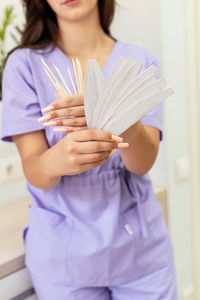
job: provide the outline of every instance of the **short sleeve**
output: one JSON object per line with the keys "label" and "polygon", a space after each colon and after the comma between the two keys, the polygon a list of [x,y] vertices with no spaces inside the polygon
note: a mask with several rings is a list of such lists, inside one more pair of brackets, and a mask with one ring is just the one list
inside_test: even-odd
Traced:
{"label": "short sleeve", "polygon": [[34,85],[33,78],[29,62],[26,53],[25,49],[21,49],[14,52],[9,56],[4,70],[2,84],[2,113],[1,136],[1,140],[13,142],[12,136],[44,129],[44,127],[37,120],[41,115],[41,109],[39,104],[36,90]]}
{"label": "short sleeve", "polygon": [[[145,115],[141,120],[144,125],[146,125],[158,128],[160,132],[160,142],[163,138],[163,113],[164,105],[165,104],[161,103]],[[160,78],[160,68],[157,57],[156,56],[149,53],[146,67],[147,68],[152,65],[154,65],[158,68],[156,74],[155,74],[158,79]]]}

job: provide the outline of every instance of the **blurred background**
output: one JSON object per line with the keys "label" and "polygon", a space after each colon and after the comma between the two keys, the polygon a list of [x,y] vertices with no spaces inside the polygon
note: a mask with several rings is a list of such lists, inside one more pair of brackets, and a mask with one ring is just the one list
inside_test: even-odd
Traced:
{"label": "blurred background", "polygon": [[[112,28],[113,37],[147,48],[158,57],[161,71],[161,75],[174,90],[175,94],[165,103],[164,126],[164,139],[161,144],[158,158],[151,172],[154,187],[160,196],[173,245],[177,275],[178,291],[180,300],[200,300],[200,195],[199,191],[200,181],[200,140],[199,136],[200,122],[200,105],[199,101],[200,91],[200,47],[200,3],[196,0],[117,0],[118,5]],[[13,299],[36,299],[31,288],[31,282],[24,264],[24,252],[23,245],[18,241],[21,233],[21,221],[26,222],[29,196],[26,190],[25,183],[20,165],[20,160],[14,145],[0,142],[0,239],[0,300]],[[0,29],[3,21],[4,8],[10,5],[14,6],[14,13],[15,17],[9,27],[5,42],[0,41],[0,49],[10,50],[16,43],[19,37],[15,26],[23,26],[24,21],[23,12],[20,0],[1,0],[0,5]]]}

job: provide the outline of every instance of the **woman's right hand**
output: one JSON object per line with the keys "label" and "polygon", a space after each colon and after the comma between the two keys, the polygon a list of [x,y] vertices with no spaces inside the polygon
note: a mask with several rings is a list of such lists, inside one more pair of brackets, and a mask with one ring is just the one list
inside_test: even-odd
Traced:
{"label": "woman's right hand", "polygon": [[75,175],[96,167],[106,161],[109,157],[110,152],[116,148],[127,147],[128,143],[121,143],[122,139],[121,137],[117,137],[106,131],[93,129],[93,130],[86,129],[72,132],[67,135],[55,145],[49,148],[49,145],[46,139],[45,132],[41,130],[13,136],[13,139],[18,149],[21,159],[25,177],[33,185],[40,189],[49,190],[56,187],[59,183],[62,176],[67,175]]}
{"label": "woman's right hand", "polygon": [[126,143],[122,143],[123,138],[113,135],[112,133],[102,130],[98,129],[94,129],[90,130],[81,130],[72,132],[67,135],[57,144],[50,149],[51,155],[52,165],[53,167],[51,171],[53,172],[55,177],[67,175],[73,175],[78,174],[96,167],[104,163],[110,156],[111,150],[118,148],[126,147],[130,146]]}

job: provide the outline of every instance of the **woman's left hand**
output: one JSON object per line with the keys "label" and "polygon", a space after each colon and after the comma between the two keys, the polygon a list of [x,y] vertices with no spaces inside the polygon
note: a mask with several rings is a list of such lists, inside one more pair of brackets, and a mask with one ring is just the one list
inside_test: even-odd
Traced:
{"label": "woman's left hand", "polygon": [[51,103],[41,111],[46,114],[44,116],[38,119],[39,122],[46,122],[42,124],[46,127],[49,126],[61,126],[61,128],[55,128],[54,131],[65,132],[73,131],[76,130],[87,129],[87,125],[86,120],[84,106],[84,96],[82,95],[74,95],[63,98],[62,98]]}

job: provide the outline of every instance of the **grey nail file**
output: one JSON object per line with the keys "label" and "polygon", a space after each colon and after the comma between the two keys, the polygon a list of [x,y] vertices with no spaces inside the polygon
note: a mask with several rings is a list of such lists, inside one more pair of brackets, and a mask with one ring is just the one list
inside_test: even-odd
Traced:
{"label": "grey nail file", "polygon": [[153,65],[152,65],[148,68],[137,77],[135,79],[133,82],[127,82],[126,90],[124,94],[124,91],[119,94],[119,97],[126,97],[127,95],[127,94],[135,92],[135,90],[138,86],[142,84],[147,80],[154,76],[157,70],[157,67]]}
{"label": "grey nail file", "polygon": [[115,107],[114,111],[118,111],[116,110],[121,106],[119,105],[123,105],[123,106],[128,103],[130,98],[133,98],[132,103],[130,99],[130,104],[132,105],[137,102],[140,101],[141,101],[146,98],[151,96],[151,95],[155,94],[165,87],[166,83],[166,81],[165,80],[161,78],[152,84],[144,88],[137,92],[135,91],[134,95],[134,99],[133,96],[133,94],[128,95],[127,97],[122,100],[124,101],[120,103],[120,101]]}
{"label": "grey nail file", "polygon": [[98,99],[97,105],[95,108],[92,119],[91,126],[93,127],[97,125],[96,122],[96,121],[99,117],[99,113],[106,107],[106,93],[108,93],[110,89],[110,86],[112,86],[114,80],[116,80],[116,77],[117,75],[120,71],[125,72],[127,64],[128,64],[128,58],[126,57],[121,57],[111,72],[111,73],[103,86],[101,95],[100,96]]}
{"label": "grey nail file", "polygon": [[106,119],[103,120],[105,121],[101,123],[101,127],[104,127],[108,122],[112,122],[112,120],[117,118],[122,114],[126,112],[126,109],[127,111],[129,107],[133,107],[135,105],[139,102],[152,96],[153,94],[155,97],[158,92],[165,87],[166,83],[164,79],[160,79],[158,80],[149,86],[143,89],[139,92],[134,95],[131,95],[125,99],[122,99],[122,103],[119,103],[113,108],[112,113],[108,114]]}
{"label": "grey nail file", "polygon": [[[138,76],[133,81],[131,80],[131,88],[130,85],[130,81],[128,80],[127,79],[126,88],[125,88],[122,93],[120,86],[118,86],[117,91],[113,91],[113,97],[111,101],[110,108],[108,112],[113,112],[114,109],[117,104],[123,104],[124,100],[125,99],[129,96],[134,94],[136,89],[136,88],[149,79],[154,75],[157,69],[153,64],[152,66],[151,66]],[[100,122],[102,122],[99,124],[103,124],[107,118],[108,113],[104,115],[104,116]]]}
{"label": "grey nail file", "polygon": [[[142,62],[122,57],[116,65],[107,80],[102,79],[101,71],[94,62],[89,65],[86,72],[90,72],[93,74],[86,76],[85,93],[85,100],[87,108],[86,118],[90,121],[87,120],[88,128],[103,129],[119,135],[144,116],[148,112],[161,102],[173,94],[173,89],[164,89],[166,83],[164,79],[158,79],[154,76],[158,68],[156,66],[152,65],[140,74],[139,73],[142,66]],[[87,92],[88,88],[92,91]]]}
{"label": "grey nail file", "polygon": [[[84,85],[84,104],[86,120],[88,129],[102,129],[118,135],[126,130],[161,102],[173,94],[173,90],[169,88],[165,88],[166,83],[164,79],[157,79],[155,75],[157,68],[156,66],[152,65],[141,73],[142,63],[141,61],[125,57],[121,57],[111,72],[107,80],[106,81],[100,67],[95,59],[88,61]],[[57,92],[65,91],[65,89],[61,83]],[[50,78],[53,84],[56,85],[52,78]],[[67,89],[64,78],[63,83]]]}
{"label": "grey nail file", "polygon": [[139,120],[148,112],[164,100],[173,94],[175,92],[170,88],[161,91],[155,95],[152,95],[151,97],[139,102],[135,105],[133,107],[129,107],[129,108],[126,112],[122,114],[110,124],[108,124],[102,128],[102,129],[110,132],[116,135],[120,135],[122,133]]}
{"label": "grey nail file", "polygon": [[[105,111],[106,109],[107,111],[108,99],[108,95],[112,86],[112,90],[113,88],[114,83],[119,79],[120,74],[124,74],[129,64],[130,63],[128,58],[126,57],[121,57],[117,64],[115,66],[110,75],[105,83],[105,84],[103,87],[101,95],[98,100],[93,116],[91,124],[91,125],[93,128],[95,123],[96,125],[96,120],[99,118],[101,118],[100,115],[104,115]],[[136,61],[132,60],[132,64],[136,63],[134,62]]]}
{"label": "grey nail file", "polygon": [[91,128],[91,121],[92,117],[98,98],[101,93],[103,84],[104,84],[105,80],[102,72],[96,60],[89,60],[87,65],[87,69],[85,79],[84,105],[86,118],[87,126],[89,128]]}
{"label": "grey nail file", "polygon": [[[129,58],[129,63],[126,70],[123,74],[119,74],[118,78],[115,80],[112,86],[112,90],[109,86],[109,92],[106,97],[107,102],[105,112],[101,112],[101,114],[99,117],[99,123],[96,125],[99,125],[106,116],[107,112],[111,111],[113,107],[114,106],[115,106],[118,101],[118,95],[122,90],[125,91],[127,87],[127,82],[134,82],[134,81],[142,67],[142,62],[138,61],[137,60],[134,64]],[[101,96],[104,97],[104,95]]]}
{"label": "grey nail file", "polygon": [[[101,96],[102,99],[106,99],[106,104],[104,101],[104,105],[99,116],[99,122],[103,119],[106,114],[110,109],[110,106],[112,102],[113,97],[113,93],[117,88],[119,85],[122,89],[128,80],[131,81],[131,77],[133,81],[139,72],[142,66],[142,62],[138,61],[134,61],[133,59],[127,59],[127,62],[125,66],[124,64],[124,68],[120,68],[120,63],[118,64],[118,68],[116,68],[115,77],[112,76],[112,80],[109,84],[109,80],[108,82],[107,89],[105,89]],[[98,122],[97,126],[99,126]],[[112,88],[109,87],[112,86]]]}
{"label": "grey nail file", "polygon": [[[127,60],[126,64],[121,69],[121,64],[118,65],[118,68],[116,68],[115,76],[111,76],[108,80],[107,83],[108,83],[103,92],[102,91],[101,99],[103,106],[102,105],[103,109],[100,112],[99,117],[99,121],[102,119],[105,114],[109,109],[110,104],[113,92],[117,87],[119,84],[122,88],[123,86],[123,81],[124,77],[126,77],[125,81],[127,81],[128,75],[133,69],[135,65],[135,62],[132,60]],[[136,77],[135,71],[134,74]],[[112,86],[112,89],[109,87]]]}
{"label": "grey nail file", "polygon": [[108,88],[108,92],[106,95],[102,95],[102,97],[106,97],[108,105],[107,107],[109,107],[110,103],[112,103],[112,99],[115,98],[116,91],[126,89],[127,83],[128,82],[134,81],[140,70],[142,66],[142,62],[138,61],[135,62],[129,59],[128,64],[125,70],[121,70],[118,74],[115,75],[118,77],[114,78],[113,77],[112,89],[111,89],[109,84]]}
{"label": "grey nail file", "polygon": [[157,81],[158,79],[154,76],[153,76],[149,78],[141,84],[136,87],[134,91],[136,93],[140,92],[140,91],[146,87],[150,86],[151,85]]}

